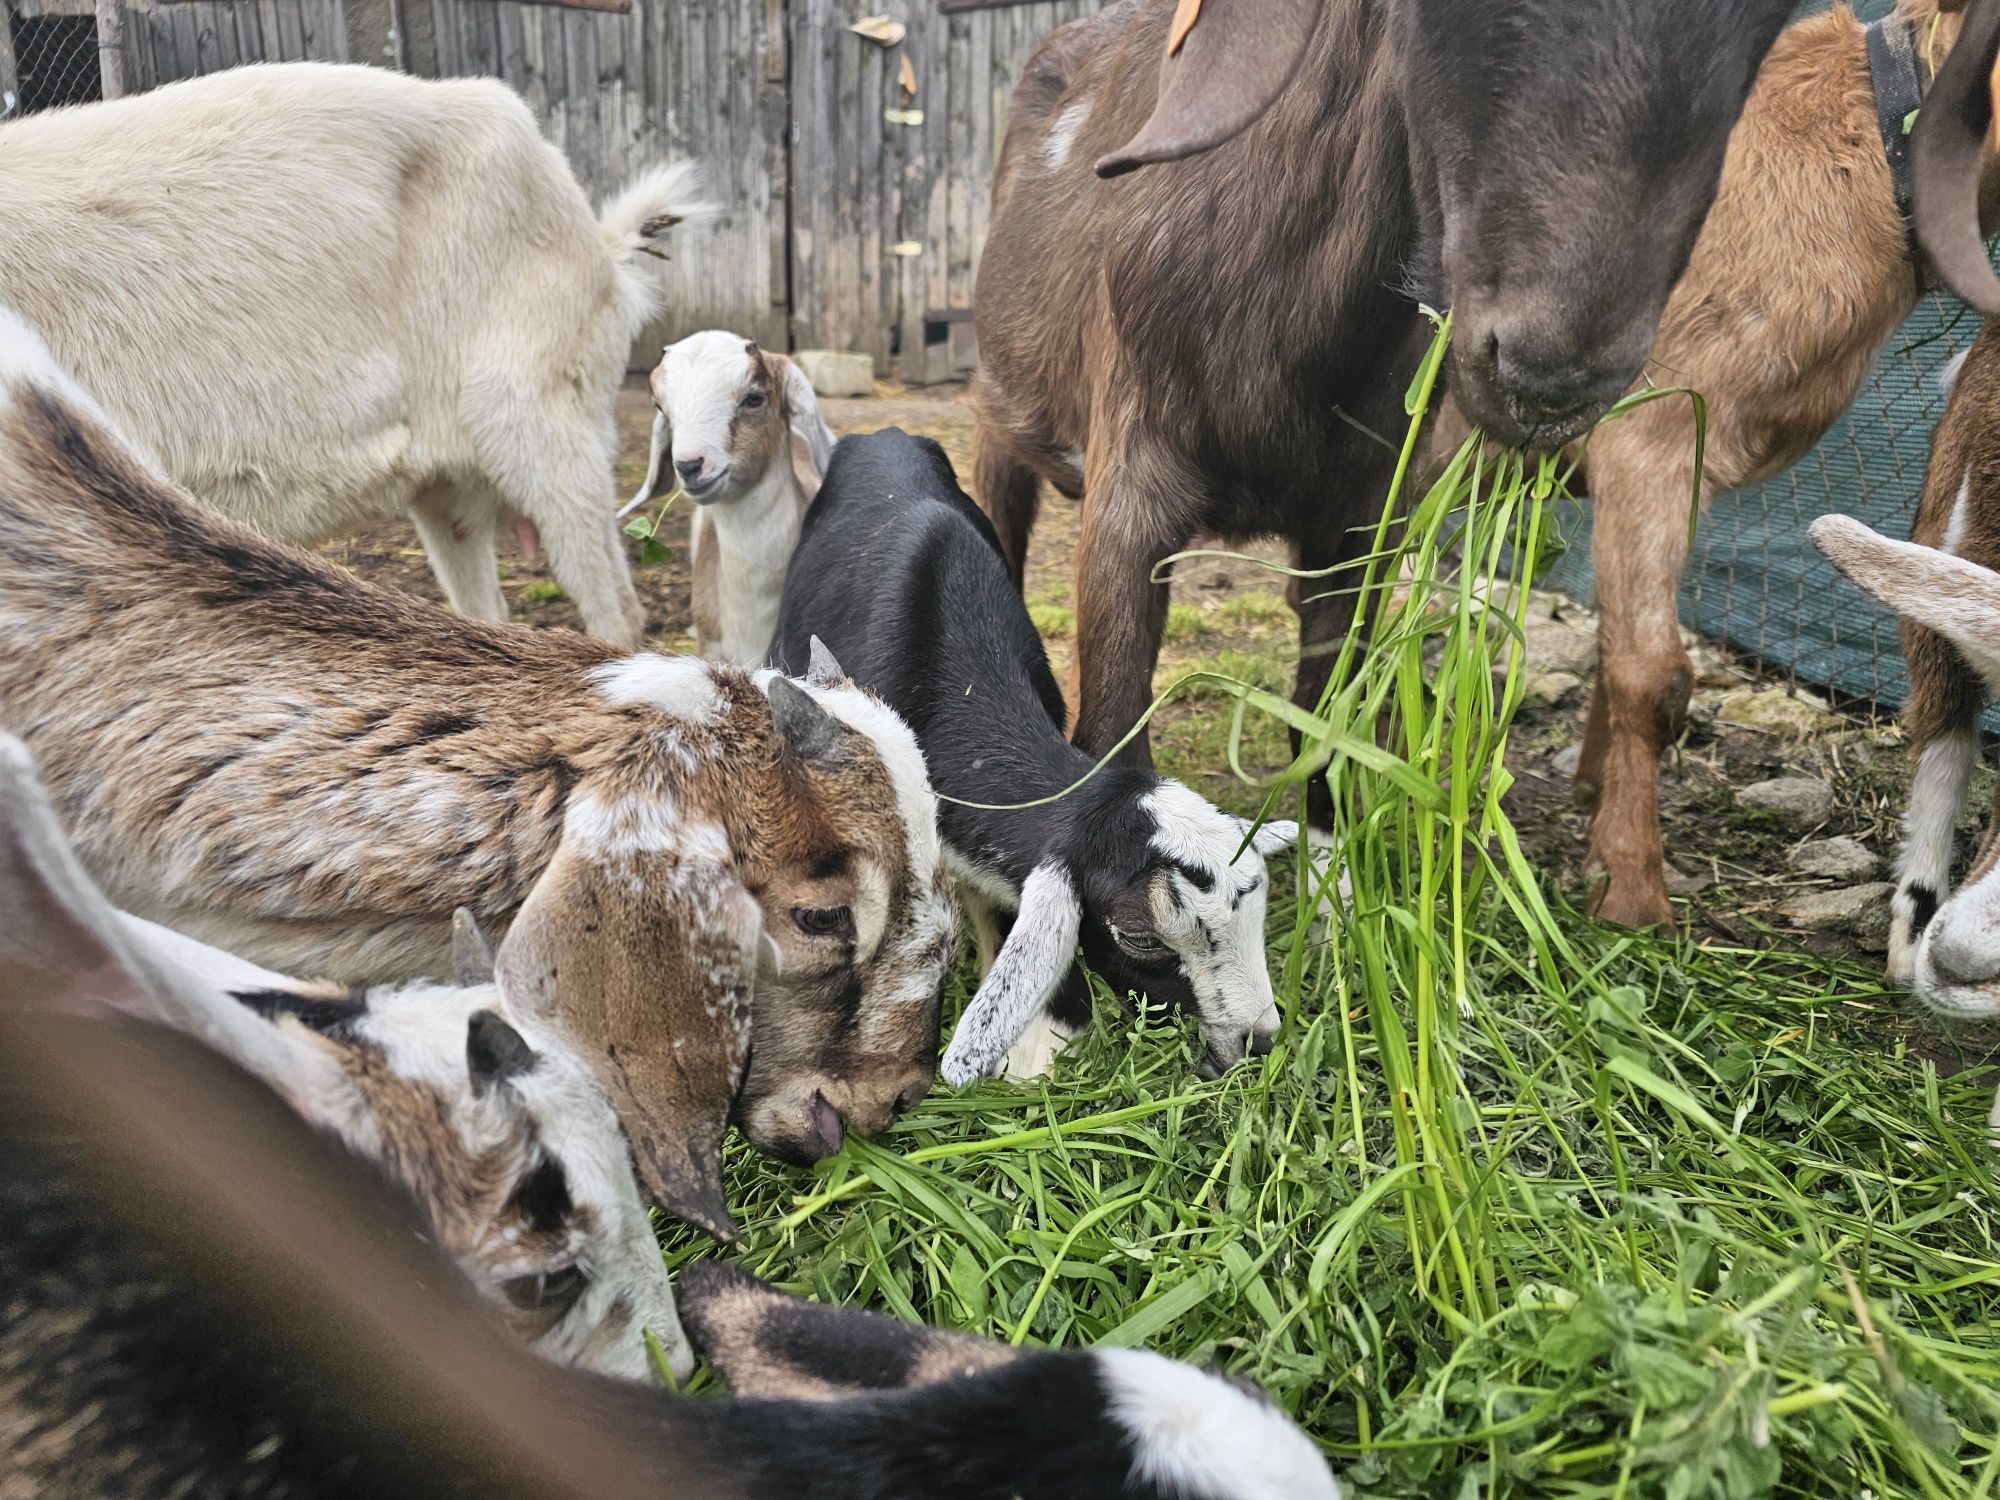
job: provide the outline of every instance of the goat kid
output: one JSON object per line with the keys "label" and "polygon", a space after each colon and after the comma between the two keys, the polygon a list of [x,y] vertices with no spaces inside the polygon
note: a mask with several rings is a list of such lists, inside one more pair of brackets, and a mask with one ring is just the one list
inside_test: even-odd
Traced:
{"label": "goat kid", "polygon": [[[989,522],[964,493],[938,444],[893,429],[841,441],[807,522],[787,587],[776,651],[779,662],[808,666],[808,681],[834,678],[844,667],[911,724],[941,793],[941,829],[961,898],[974,914],[988,973],[950,1041],[942,1072],[955,1085],[995,1070],[1004,1060],[1017,1076],[1044,1072],[1055,1050],[1089,1022],[1088,988],[1069,980],[1078,948],[1115,990],[1173,1002],[1199,1019],[1210,1071],[1268,1050],[1279,1023],[1265,958],[1266,858],[1294,844],[1298,831],[1290,822],[1252,826],[1152,771],[1114,765],[1092,775],[1093,758],[1065,740],[1063,700]],[[1076,789],[1043,806],[1007,811],[972,804],[1015,804],[1049,798]],[[995,912],[1012,914],[1011,930],[1000,944]]]}
{"label": "goat kid", "polygon": [[[306,1121],[379,1168],[409,1194],[429,1234],[526,1342],[547,1357],[635,1380],[652,1372],[641,1330],[653,1330],[677,1379],[692,1374],[692,1357],[676,1316],[672,1292],[616,1119],[583,1063],[533,1021],[511,1010],[492,978],[493,955],[467,912],[455,921],[455,984],[357,990],[305,984],[112,908],[76,860],[25,746],[0,733],[0,911],[0,969],[45,991],[45,1004],[77,1006],[93,996],[193,1035],[273,1089]],[[113,971],[132,983],[104,986]]]}
{"label": "goat kid", "polygon": [[[483,1306],[393,1195],[240,1070],[190,1040],[119,1015],[51,1014],[39,975],[0,970],[0,1208],[0,1368],[7,1370],[8,1495],[468,1496],[575,1500],[698,1494],[705,1500],[1100,1500],[1338,1500],[1323,1458],[1278,1412],[1236,1383],[1136,1351],[1032,1353],[955,1340],[877,1318],[804,1307],[725,1274],[695,1278],[691,1309],[744,1386],[786,1379],[845,1400],[686,1400],[546,1363],[499,1335]],[[94,992],[125,980],[82,944],[73,958]],[[980,1350],[963,1377],[936,1381],[944,1341]]]}
{"label": "goat kid", "polygon": [[699,508],[691,528],[692,612],[698,648],[704,658],[744,666],[763,665],[775,634],[787,570],[807,508],[817,492],[835,444],[809,380],[792,361],[731,333],[708,330],[667,347],[649,382],[655,413],[647,478],[620,516],[681,489]]}
{"label": "goat kid", "polygon": [[[1580,435],[1635,379],[1715,192],[1729,130],[1790,3],[1777,0],[1210,0],[1178,47],[1172,47],[1174,6],[1123,0],[1053,32],[1032,55],[1015,94],[978,281],[978,492],[1019,582],[1042,480],[1084,503],[1077,559],[1077,743],[1095,756],[1120,743],[1148,707],[1169,592],[1157,569],[1195,534],[1286,537],[1299,568],[1329,571],[1358,561],[1390,486],[1405,391],[1432,334],[1418,302],[1454,309],[1450,389],[1472,418],[1499,440],[1553,447]],[[1354,615],[1352,589],[1303,590],[1297,702],[1315,705]],[[1308,820],[1323,834],[1332,826],[1326,785],[1314,778]],[[1143,733],[1122,753],[1148,764]]]}
{"label": "goat kid", "polygon": [[852,685],[814,685],[651,654],[627,655],[568,631],[533,632],[458,617],[237,529],[149,472],[27,331],[0,311],[0,718],[34,751],[81,857],[117,905],[284,972],[373,984],[444,976],[455,908],[507,933],[499,979],[512,1001],[546,1017],[588,1060],[624,1123],[648,1187],[669,1210],[724,1236],[733,1231],[719,1188],[718,1144],[730,1115],[765,1150],[805,1162],[837,1150],[844,1127],[877,1132],[924,1091],[935,1067],[939,990],[956,950],[956,923],[924,763],[906,726]]}
{"label": "goat kid", "polygon": [[616,523],[614,401],[635,336],[662,307],[673,226],[711,213],[688,164],[651,169],[594,216],[572,172],[517,94],[493,79],[422,80],[379,68],[298,63],[241,67],[110,102],[28,116],[0,127],[0,303],[16,308],[158,468],[226,513],[281,541],[317,542],[389,514],[409,513],[452,606],[479,619],[509,618],[496,574],[495,529],[504,511],[518,515],[547,543],[552,569],[594,635],[636,647],[645,626]]}

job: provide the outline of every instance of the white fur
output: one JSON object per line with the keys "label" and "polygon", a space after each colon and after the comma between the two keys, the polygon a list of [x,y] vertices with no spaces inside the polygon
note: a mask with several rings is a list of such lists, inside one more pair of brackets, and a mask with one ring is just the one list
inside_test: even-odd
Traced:
{"label": "white fur", "polygon": [[1058,1056],[1074,1041],[1076,1034],[1061,1024],[1045,1006],[1031,1018],[1026,1028],[1008,1050],[1002,1072],[1006,1078],[1031,1082],[1048,1074]]}
{"label": "white fur", "polygon": [[1264,923],[1269,895],[1264,852],[1276,853],[1297,840],[1296,824],[1267,824],[1248,848],[1243,847],[1247,827],[1176,781],[1167,780],[1140,801],[1156,826],[1150,843],[1158,854],[1209,873],[1212,883],[1207,891],[1176,871],[1164,873],[1179,900],[1171,899],[1163,885],[1154,892],[1153,915],[1158,935],[1172,947],[1193,990],[1204,1038],[1216,1062],[1239,1060],[1253,1042],[1267,1043],[1280,1025],[1266,961]]}
{"label": "white fur", "polygon": [[[703,463],[701,487],[689,486],[687,495],[702,508],[700,519],[713,526],[720,638],[703,644],[710,658],[754,668],[763,664],[775,635],[787,566],[798,541],[804,515],[832,453],[834,437],[824,422],[810,381],[788,360],[779,361],[785,389],[767,392],[773,408],[782,398],[789,408],[792,443],[780,444],[755,470],[735,442],[739,417],[761,421],[763,414],[743,412],[742,404],[756,380],[748,340],[727,331],[712,330],[692,335],[667,348],[649,383],[657,410],[648,476],[628,510],[672,489],[665,464]],[[693,528],[694,548],[708,546],[699,523]],[[804,450],[805,465],[798,463],[793,444]]]}
{"label": "white fur", "polygon": [[1888,966],[1889,977],[1897,983],[1910,984],[1915,974],[1915,904],[1910,892],[1918,885],[1926,886],[1940,901],[1949,891],[1954,849],[1954,828],[1977,752],[1977,731],[1952,731],[1927,744],[1915,767],[1903,823],[1903,840],[1899,853]]}
{"label": "white fur", "polygon": [[1319,1449],[1274,1406],[1222,1379],[1147,1351],[1099,1348],[1090,1355],[1098,1364],[1113,1419],[1124,1429],[1134,1447],[1136,1476],[1166,1492],[1218,1500],[1340,1500],[1340,1489]]}
{"label": "white fur", "polygon": [[957,1087],[995,1072],[1038,1014],[1043,1014],[1074,959],[1082,920],[1082,902],[1066,869],[1056,862],[1038,865],[1023,882],[1016,925],[953,1033],[940,1071],[947,1083]]}
{"label": "white fur", "polygon": [[1951,357],[1941,369],[1938,378],[1940,392],[1948,397],[1952,394],[1965,364],[1971,352],[1971,345]]}
{"label": "white fur", "polygon": [[[502,993],[491,983],[459,988],[428,984],[370,991],[360,999],[354,1037],[377,1048],[392,1075],[431,1087],[443,1102],[459,1149],[470,1158],[519,1149],[529,1132],[560,1165],[589,1230],[574,1247],[574,1261],[590,1270],[591,1282],[562,1320],[536,1342],[543,1354],[628,1378],[645,1379],[651,1368],[639,1329],[654,1330],[678,1376],[692,1373],[692,1360],[616,1117],[582,1062],[534,1018],[510,1016]],[[237,998],[247,992],[335,995],[113,908],[76,859],[25,745],[0,733],[0,860],[18,848],[28,867],[19,873],[99,943],[138,989],[117,1001],[194,1036],[273,1088],[304,1118],[394,1175],[370,1102],[349,1077],[337,1049],[292,1019],[268,1019]],[[466,1058],[470,1017],[486,1009],[508,1018],[539,1057],[534,1067],[483,1093],[473,1087]],[[512,1269],[492,1230],[467,1256],[467,1269],[487,1293],[498,1296]],[[0,931],[0,961],[18,944],[35,956],[34,932]]]}
{"label": "white fur", "polygon": [[1971,497],[1971,470],[1968,466],[1962,477],[1947,524],[1941,550],[1949,554],[1956,555],[1960,553],[1969,516]]}
{"label": "white fur", "polygon": [[1091,105],[1087,98],[1072,103],[1063,109],[1054,122],[1044,140],[1042,150],[1045,162],[1052,169],[1060,168],[1069,160],[1077,137],[1090,115]]}
{"label": "white fur", "polygon": [[698,658],[641,652],[594,667],[588,674],[609,702],[617,706],[639,705],[654,708],[690,724],[715,723],[724,708],[711,668]]}
{"label": "white fur", "polygon": [[701,215],[689,166],[649,171],[596,218],[569,168],[518,96],[494,80],[419,80],[389,70],[307,63],[246,66],[107,103],[28,116],[0,128],[0,303],[13,305],[150,459],[198,496],[273,537],[309,543],[397,512],[411,515],[451,602],[463,612],[505,620],[493,540],[503,506],[539,529],[556,575],[597,635],[636,646],[644,623],[613,517],[614,401],[633,337],[664,300],[666,265],[641,247],[640,225]]}

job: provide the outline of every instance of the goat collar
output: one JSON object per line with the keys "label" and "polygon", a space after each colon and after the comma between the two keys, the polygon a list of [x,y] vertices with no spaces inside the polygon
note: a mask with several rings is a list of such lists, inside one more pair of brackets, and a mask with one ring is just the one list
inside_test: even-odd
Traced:
{"label": "goat collar", "polygon": [[1919,268],[1918,277],[1923,281],[1922,261],[1913,223],[1913,175],[1908,128],[1923,102],[1924,86],[1918,54],[1919,42],[1914,23],[1899,10],[1894,10],[1865,28],[1868,61],[1880,135],[1893,183],[1896,205],[1905,227],[1907,255]]}

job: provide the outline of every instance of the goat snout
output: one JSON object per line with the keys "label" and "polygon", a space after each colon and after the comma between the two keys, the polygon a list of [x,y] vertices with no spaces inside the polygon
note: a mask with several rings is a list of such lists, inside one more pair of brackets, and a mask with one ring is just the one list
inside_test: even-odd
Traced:
{"label": "goat snout", "polygon": [[1629,382],[1630,372],[1622,367],[1608,368],[1603,360],[1586,356],[1561,341],[1552,343],[1535,337],[1530,331],[1501,326],[1489,333],[1489,349],[1496,380],[1525,415],[1559,421],[1588,413],[1592,417],[1616,400]]}
{"label": "goat snout", "polygon": [[725,466],[715,462],[705,453],[687,457],[675,456],[674,467],[683,488],[691,496],[696,496],[714,487],[724,475]]}
{"label": "goat snout", "polygon": [[1933,985],[1954,989],[1965,989],[1992,984],[2000,978],[2000,931],[1987,923],[1947,909],[1934,918],[1925,939],[1923,951],[1925,976]]}

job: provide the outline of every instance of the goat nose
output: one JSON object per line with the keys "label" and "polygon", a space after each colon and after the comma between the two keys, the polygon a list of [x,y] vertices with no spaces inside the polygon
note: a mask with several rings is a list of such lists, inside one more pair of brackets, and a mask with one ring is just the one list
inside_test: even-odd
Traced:
{"label": "goat nose", "polygon": [[1977,921],[1953,920],[1954,913],[1946,911],[1933,918],[1925,946],[1926,965],[1936,982],[1951,987],[1964,987],[1988,984],[2000,977],[2000,942]]}
{"label": "goat nose", "polygon": [[704,455],[691,458],[683,459],[677,458],[674,463],[675,469],[683,481],[691,481],[699,479],[707,467],[707,461]]}
{"label": "goat nose", "polygon": [[1525,331],[1502,327],[1489,335],[1489,348],[1496,380],[1522,409],[1550,418],[1567,417],[1584,410],[1608,405],[1620,395],[1630,378],[1562,340],[1549,340]]}

